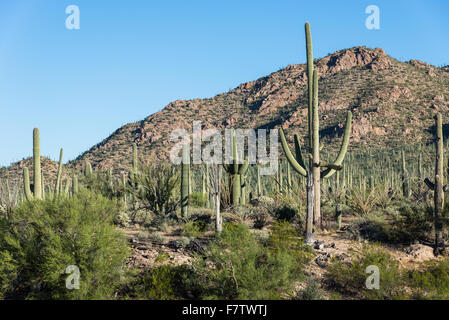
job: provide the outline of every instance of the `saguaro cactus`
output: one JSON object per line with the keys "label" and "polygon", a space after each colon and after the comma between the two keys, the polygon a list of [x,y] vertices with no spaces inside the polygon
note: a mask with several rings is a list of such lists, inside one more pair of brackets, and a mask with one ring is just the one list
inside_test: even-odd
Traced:
{"label": "saguaro cactus", "polygon": [[136,143],[133,143],[133,160],[132,164],[133,168],[133,173],[136,174],[137,174],[138,170],[138,154],[137,147]]}
{"label": "saguaro cactus", "polygon": [[[283,130],[280,130],[281,143],[287,158],[293,169],[301,175],[307,178],[307,211],[306,234],[306,240],[309,244],[313,239],[312,220],[316,227],[321,227],[320,200],[321,196],[320,183],[321,179],[331,177],[336,171],[342,169],[341,165],[344,159],[348,146],[351,129],[352,113],[348,111],[342,145],[335,161],[331,163],[320,161],[319,123],[318,110],[318,72],[314,70],[313,63],[312,43],[309,24],[307,22],[305,26],[306,37],[307,59],[308,91],[308,126],[309,148],[311,151],[308,169],[306,166],[301,153],[299,138],[295,134],[296,159],[292,154],[287,143]],[[323,172],[320,168],[324,168]]]}
{"label": "saguaro cactus", "polygon": [[40,135],[39,130],[38,128],[34,128],[33,133],[33,169],[34,187],[33,185],[34,191],[34,197],[37,199],[42,199],[42,188],[41,173],[40,150]]}
{"label": "saguaro cactus", "polygon": [[190,161],[189,144],[184,144],[182,148],[182,153],[181,176],[181,213],[184,218],[188,214],[189,194],[189,181]]}
{"label": "saguaro cactus", "polygon": [[87,160],[86,161],[85,172],[85,176],[88,177],[92,177],[93,173],[93,171],[91,163]]}
{"label": "saguaro cactus", "polygon": [[224,164],[223,166],[226,171],[231,175],[230,184],[231,182],[231,199],[233,205],[239,205],[241,196],[241,187],[242,185],[241,176],[247,172],[248,166],[248,162],[246,158],[243,164],[238,164],[239,160],[238,158],[236,138],[233,132],[233,164]]}
{"label": "saguaro cactus", "polygon": [[24,186],[24,192],[26,200],[30,201],[34,199],[34,197],[31,191],[30,186],[29,171],[27,167],[24,167],[23,172],[24,182],[23,180]]}
{"label": "saguaro cactus", "polygon": [[435,118],[436,131],[435,148],[436,153],[435,162],[435,170],[434,183],[432,183],[427,177],[424,181],[430,189],[434,191],[434,218],[435,238],[434,255],[436,256],[440,254],[444,249],[444,241],[442,237],[442,224],[441,217],[443,209],[444,201],[444,192],[449,190],[449,185],[443,186],[444,177],[443,174],[443,142],[442,119],[441,114],[438,113]]}
{"label": "saguaro cactus", "polygon": [[78,179],[76,175],[74,175],[72,181],[72,195],[76,195],[79,191]]}
{"label": "saguaro cactus", "polygon": [[408,174],[406,167],[405,154],[404,150],[401,150],[402,166],[401,181],[402,179],[402,188],[403,196],[406,198],[410,197],[409,196]]}
{"label": "saguaro cactus", "polygon": [[55,188],[55,192],[56,194],[60,194],[62,190],[62,186],[61,182],[62,176],[62,168],[63,154],[63,150],[61,147],[60,152],[60,154],[58,166],[57,176]]}

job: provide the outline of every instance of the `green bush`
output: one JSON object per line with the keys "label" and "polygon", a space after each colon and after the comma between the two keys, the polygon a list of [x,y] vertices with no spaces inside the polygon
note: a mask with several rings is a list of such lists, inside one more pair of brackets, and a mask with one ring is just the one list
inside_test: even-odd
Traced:
{"label": "green bush", "polygon": [[198,290],[196,276],[193,270],[187,265],[174,266],[170,264],[165,264],[163,265],[151,268],[147,273],[138,278],[138,282],[134,285],[132,291],[127,295],[131,298],[150,300],[173,300],[191,298],[198,294]]}
{"label": "green bush", "polygon": [[[6,298],[25,299],[108,299],[113,297],[116,290],[126,278],[125,261],[128,254],[128,249],[124,235],[115,228],[112,221],[118,209],[116,203],[88,190],[83,190],[73,198],[61,197],[51,200],[25,202],[11,213],[8,220],[0,218],[0,295]],[[80,272],[80,289],[70,290],[66,289],[66,279],[69,275],[64,272],[69,265],[79,266]]]}
{"label": "green bush", "polygon": [[[399,268],[397,261],[391,258],[388,252],[377,245],[366,245],[362,248],[362,252],[354,257],[350,263],[333,258],[331,264],[328,266],[326,276],[332,285],[341,291],[367,299],[401,299],[405,297],[404,288],[404,275]],[[366,268],[371,265],[379,267],[379,289],[368,289],[366,286],[366,280],[370,274],[366,272]]]}
{"label": "green bush", "polygon": [[415,270],[409,274],[409,286],[412,288],[413,292],[411,296],[415,299],[432,299],[430,300],[442,299],[446,300],[449,299],[449,258],[445,258],[437,261],[430,261],[423,263],[423,271]]}
{"label": "green bush", "polygon": [[293,281],[303,279],[303,274],[299,272],[302,268],[298,261],[298,257],[287,249],[291,244],[291,240],[284,240],[284,236],[274,236],[270,246],[263,246],[244,224],[227,224],[218,238],[209,247],[204,257],[200,256],[195,259],[194,266],[203,289],[202,297],[209,299],[279,299],[292,290]]}
{"label": "green bush", "polygon": [[189,197],[189,204],[193,207],[203,207],[205,206],[206,198],[204,194],[200,192],[192,192]]}
{"label": "green bush", "polygon": [[295,295],[295,300],[324,300],[322,290],[318,281],[313,279],[308,279],[307,283],[305,288],[298,292],[296,296]]}
{"label": "green bush", "polygon": [[183,235],[187,236],[188,237],[197,238],[201,236],[206,230],[207,225],[203,221],[199,220],[200,221],[190,221],[184,224],[183,229]]}
{"label": "green bush", "polygon": [[400,217],[395,221],[394,225],[399,238],[400,238],[401,242],[412,242],[419,239],[426,239],[431,231],[432,229],[433,218],[432,217],[432,209],[420,206],[405,206],[399,209]]}

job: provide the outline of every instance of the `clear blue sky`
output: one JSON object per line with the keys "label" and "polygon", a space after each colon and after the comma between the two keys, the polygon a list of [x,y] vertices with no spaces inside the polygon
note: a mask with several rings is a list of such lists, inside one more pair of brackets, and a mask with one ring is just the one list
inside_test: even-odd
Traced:
{"label": "clear blue sky", "polygon": [[[307,20],[311,23],[315,57],[321,57],[340,49],[361,45],[383,48],[390,55],[401,60],[419,59],[435,65],[449,65],[449,1],[404,1],[352,0],[342,1],[222,0],[190,1],[115,0],[1,0],[0,6],[0,165],[4,166],[32,154],[32,129],[39,126],[41,133],[41,154],[57,160],[60,146],[64,148],[66,161],[73,158],[108,136],[121,125],[139,120],[161,109],[172,100],[210,97],[225,92],[243,82],[254,80],[288,65],[305,62],[304,24]],[[72,4],[80,6],[81,30],[68,30],[65,26],[66,17],[65,8]],[[380,30],[365,29],[365,8],[372,3],[380,8]]]}

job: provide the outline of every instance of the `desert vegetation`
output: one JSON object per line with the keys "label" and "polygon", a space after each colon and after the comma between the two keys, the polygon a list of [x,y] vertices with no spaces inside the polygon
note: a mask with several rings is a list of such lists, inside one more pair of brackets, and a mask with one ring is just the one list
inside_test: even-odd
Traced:
{"label": "desert vegetation", "polygon": [[[33,129],[33,159],[22,167],[21,178],[5,176],[0,182],[0,299],[289,299],[304,300],[335,299],[449,299],[449,258],[445,249],[448,232],[449,203],[444,196],[448,189],[449,166],[444,159],[449,147],[444,138],[443,119],[440,113],[434,112],[435,124],[428,129],[434,137],[431,143],[392,145],[390,149],[369,148],[351,148],[350,137],[356,123],[351,111],[346,112],[345,126],[340,126],[340,149],[325,139],[320,144],[319,97],[332,94],[332,87],[320,94],[318,84],[320,63],[313,60],[310,26],[306,23],[307,75],[307,134],[303,140],[294,134],[294,154],[282,128],[280,132],[281,150],[275,175],[261,175],[262,164],[251,164],[237,152],[236,137],[232,136],[232,161],[228,164],[192,164],[190,151],[185,144],[181,151],[182,160],[179,165],[139,153],[137,141],[129,140],[124,148],[129,149],[117,163],[104,168],[85,159],[81,165],[64,166],[62,148],[59,161],[51,174],[46,172],[40,152],[39,128]],[[370,288],[366,281],[371,274],[368,270],[378,270],[378,287]],[[74,269],[79,274],[73,278]]]}

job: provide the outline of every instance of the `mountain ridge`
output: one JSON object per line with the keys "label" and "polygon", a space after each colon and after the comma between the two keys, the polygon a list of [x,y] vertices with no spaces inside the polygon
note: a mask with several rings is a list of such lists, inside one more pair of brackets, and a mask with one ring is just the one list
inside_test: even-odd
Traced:
{"label": "mountain ridge", "polygon": [[[386,148],[411,141],[415,144],[428,143],[431,138],[430,128],[433,124],[433,116],[437,111],[443,113],[443,122],[449,121],[445,113],[449,108],[449,66],[437,67],[418,60],[402,62],[390,57],[380,48],[370,49],[362,46],[339,50],[323,58],[313,60],[319,75],[320,134],[325,144],[330,144],[332,150],[338,146],[346,111],[353,111],[353,125],[350,148]],[[225,93],[221,93],[211,98],[173,101],[161,110],[150,115],[142,120],[126,124],[67,164],[68,168],[82,170],[86,159],[90,161],[96,170],[106,170],[111,166],[122,171],[130,167],[132,143],[136,143],[142,158],[160,160],[167,159],[172,144],[168,140],[169,133],[175,128],[184,128],[191,132],[193,120],[202,121],[203,129],[246,128],[285,128],[290,139],[295,132],[304,138],[307,119],[307,78],[305,64],[293,64],[255,80],[243,83]]]}

